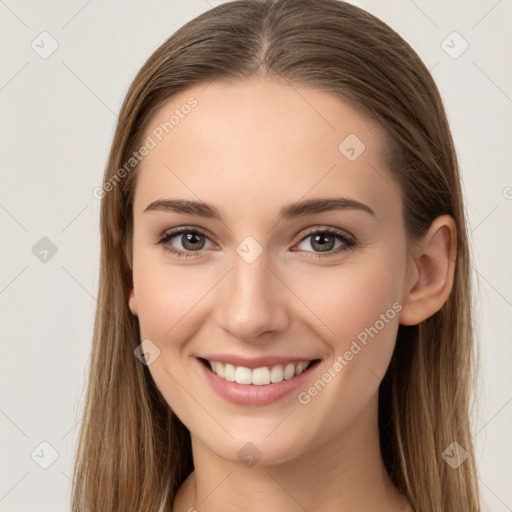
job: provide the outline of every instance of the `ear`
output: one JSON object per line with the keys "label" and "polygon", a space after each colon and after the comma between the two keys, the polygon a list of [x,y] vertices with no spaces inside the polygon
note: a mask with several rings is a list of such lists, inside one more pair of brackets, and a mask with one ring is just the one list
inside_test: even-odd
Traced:
{"label": "ear", "polygon": [[137,301],[135,296],[133,284],[132,285],[129,295],[129,299],[128,303],[130,310],[131,311],[133,315],[138,316],[138,312]]}
{"label": "ear", "polygon": [[440,310],[450,294],[452,288],[455,268],[457,242],[455,221],[450,215],[444,215],[435,219],[428,231],[421,241],[414,246],[413,253],[411,257],[409,275],[399,319],[400,323],[404,325],[416,325]]}

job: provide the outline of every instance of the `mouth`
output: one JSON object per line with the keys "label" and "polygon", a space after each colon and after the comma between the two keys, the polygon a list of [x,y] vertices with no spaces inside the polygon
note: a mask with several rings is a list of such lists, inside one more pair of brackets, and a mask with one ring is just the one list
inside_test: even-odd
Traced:
{"label": "mouth", "polygon": [[215,374],[224,381],[236,383],[241,385],[268,386],[293,379],[308,371],[319,363],[320,359],[307,360],[250,368],[229,363],[207,359],[199,357],[199,361],[206,367],[208,371]]}

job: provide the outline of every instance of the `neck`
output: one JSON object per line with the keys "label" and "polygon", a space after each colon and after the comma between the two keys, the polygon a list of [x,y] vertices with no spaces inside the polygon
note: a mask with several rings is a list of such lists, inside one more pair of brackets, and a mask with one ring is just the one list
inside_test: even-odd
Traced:
{"label": "neck", "polygon": [[335,437],[289,461],[273,465],[247,467],[240,463],[220,458],[198,439],[192,436],[192,447],[195,469],[180,488],[174,501],[173,512],[191,511],[212,512],[243,510],[249,512],[264,510],[314,510],[318,512],[336,511],[381,512],[406,512],[410,510],[407,500],[395,489],[385,469],[380,452],[377,416],[377,395],[375,395],[354,421]]}

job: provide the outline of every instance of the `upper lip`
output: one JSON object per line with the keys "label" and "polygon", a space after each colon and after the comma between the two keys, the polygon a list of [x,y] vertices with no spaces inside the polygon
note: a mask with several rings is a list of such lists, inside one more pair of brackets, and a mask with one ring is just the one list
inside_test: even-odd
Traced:
{"label": "upper lip", "polygon": [[209,355],[200,356],[200,358],[219,362],[226,364],[231,364],[252,369],[262,367],[272,367],[280,364],[285,365],[291,363],[297,364],[302,361],[312,361],[320,358],[280,356],[264,356],[253,358],[227,354],[211,354]]}

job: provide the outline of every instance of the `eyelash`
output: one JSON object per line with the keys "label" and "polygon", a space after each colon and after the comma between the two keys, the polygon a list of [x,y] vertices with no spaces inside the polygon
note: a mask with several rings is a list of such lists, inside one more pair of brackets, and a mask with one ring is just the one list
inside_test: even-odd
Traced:
{"label": "eyelash", "polygon": [[[312,235],[322,234],[334,235],[344,244],[336,250],[324,253],[317,253],[309,251],[304,251],[310,255],[306,256],[313,259],[330,257],[339,254],[344,251],[353,248],[358,245],[357,241],[351,237],[344,231],[330,227],[324,228],[313,228],[307,231],[298,243],[301,243]],[[168,243],[171,239],[180,234],[186,233],[208,237],[205,233],[195,228],[182,227],[163,234],[157,244],[162,245],[166,251],[182,258],[193,258],[199,256],[202,250],[194,251],[186,251],[175,248]]]}

